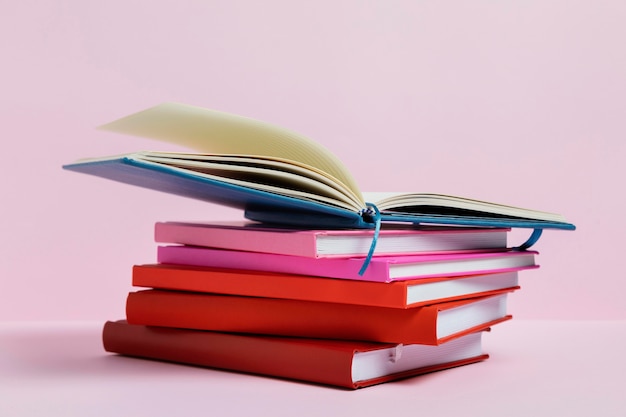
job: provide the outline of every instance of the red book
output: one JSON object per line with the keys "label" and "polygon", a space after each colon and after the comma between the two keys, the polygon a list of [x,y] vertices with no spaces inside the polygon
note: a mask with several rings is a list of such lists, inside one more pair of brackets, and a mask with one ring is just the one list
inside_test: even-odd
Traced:
{"label": "red book", "polygon": [[103,343],[106,351],[125,355],[271,376],[354,389],[485,360],[489,356],[482,351],[481,332],[469,334],[440,346],[383,344],[366,342],[246,335],[134,325],[121,321],[115,322],[109,321],[103,327]]}
{"label": "red book", "polygon": [[336,279],[248,270],[226,269],[181,265],[159,264],[133,266],[132,281],[134,286],[139,287],[235,295],[327,302],[397,308],[406,308],[493,294],[519,289],[517,272],[453,277],[406,280],[387,283]]}
{"label": "red book", "polygon": [[240,333],[351,340],[362,340],[393,343],[438,345],[467,334],[488,328],[512,317],[506,313],[506,294],[477,298],[408,309],[401,309],[269,298],[230,296],[155,290],[145,290],[131,293],[127,296],[126,313],[127,321],[132,324]]}

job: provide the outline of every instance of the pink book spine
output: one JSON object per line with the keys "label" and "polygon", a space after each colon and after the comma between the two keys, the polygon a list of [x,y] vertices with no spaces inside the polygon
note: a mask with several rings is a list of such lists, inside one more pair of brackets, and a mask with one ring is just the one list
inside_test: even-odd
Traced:
{"label": "pink book spine", "polygon": [[154,236],[156,242],[167,243],[178,243],[231,250],[261,252],[278,253],[295,256],[316,257],[316,249],[315,238],[313,234],[289,232],[289,239],[276,239],[276,232],[256,230],[252,233],[245,230],[229,230],[217,228],[211,228],[209,233],[206,228],[191,225],[179,224],[156,223]]}
{"label": "pink book spine", "polygon": [[[535,264],[510,267],[516,263],[506,263],[509,258],[530,254],[534,256],[535,252],[509,252],[493,253],[424,255],[374,258],[363,275],[357,275],[363,263],[363,258],[323,258],[317,259],[264,253],[229,251],[215,249],[184,246],[160,246],[158,250],[157,261],[162,263],[237,269],[243,269],[334,278],[379,282],[387,282],[421,278],[432,278],[507,272],[538,267]],[[405,265],[425,263],[441,264],[448,262],[452,265],[443,272],[425,273],[400,277],[391,277],[390,265]],[[481,260],[485,258],[496,259],[500,258],[505,261],[502,265],[491,269],[463,263],[465,261]],[[457,260],[462,263],[458,266],[454,266]]]}
{"label": "pink book spine", "polygon": [[222,268],[243,269],[294,274],[380,282],[390,282],[388,264],[381,262],[372,262],[362,277],[357,274],[364,260],[358,258],[352,259],[328,258],[320,259],[263,253],[229,251],[183,246],[160,246],[157,252],[157,259],[159,263],[178,264]]}

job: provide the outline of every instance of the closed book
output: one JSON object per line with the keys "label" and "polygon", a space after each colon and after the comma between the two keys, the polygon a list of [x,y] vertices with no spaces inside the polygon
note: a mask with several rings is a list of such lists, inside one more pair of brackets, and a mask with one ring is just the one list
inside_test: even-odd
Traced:
{"label": "closed book", "polygon": [[470,334],[439,346],[382,344],[367,342],[230,334],[226,333],[134,325],[121,321],[107,321],[103,330],[103,342],[105,351],[131,356],[270,376],[353,389],[364,387],[481,361],[489,358],[482,350],[481,332]]}
{"label": "closed book", "polygon": [[536,252],[528,251],[512,251],[485,253],[468,253],[390,256],[375,257],[371,259],[365,272],[359,271],[366,259],[362,258],[309,258],[305,257],[240,251],[232,251],[191,246],[180,246],[170,245],[157,247],[157,259],[159,263],[256,270],[281,273],[378,282],[389,282],[417,278],[446,277],[523,270],[537,267],[535,260]]}
{"label": "closed book", "polygon": [[453,277],[412,279],[385,283],[339,279],[248,270],[216,268],[184,265],[158,264],[134,265],[132,273],[132,284],[138,287],[248,296],[291,299],[397,308],[407,308],[472,297],[489,295],[495,293],[519,289],[517,272],[511,272]]}
{"label": "closed book", "polygon": [[129,293],[126,306],[126,317],[129,323],[134,324],[226,332],[353,340],[361,340],[393,343],[438,345],[468,333],[483,330],[495,324],[512,318],[506,311],[506,293],[492,296],[451,302],[409,309],[401,309],[356,305],[267,298],[217,295],[158,290],[145,290]]}
{"label": "closed book", "polygon": [[[374,230],[340,229],[319,230],[276,227],[258,222],[233,222],[197,223],[189,222],[156,222],[155,227],[155,241],[161,243],[173,243],[233,250],[281,254],[315,258],[332,257],[363,256],[368,254],[374,235]],[[385,224],[381,229],[376,245],[375,256],[386,254],[407,254],[452,251],[501,250],[506,248],[509,229],[495,228],[423,227],[398,224]]]}

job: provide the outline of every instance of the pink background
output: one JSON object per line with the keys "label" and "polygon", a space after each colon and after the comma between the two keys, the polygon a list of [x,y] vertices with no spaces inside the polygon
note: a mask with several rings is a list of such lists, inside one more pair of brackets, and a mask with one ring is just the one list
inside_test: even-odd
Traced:
{"label": "pink background", "polygon": [[[164,101],[178,101],[258,118],[302,132],[331,148],[349,167],[364,190],[429,191],[456,194],[562,213],[578,226],[577,232],[547,232],[536,246],[542,268],[521,273],[522,290],[511,297],[510,310],[517,319],[626,319],[626,276],[622,267],[625,201],[623,193],[626,121],[626,3],[619,1],[417,2],[293,1],[31,1],[3,1],[0,14],[0,108],[3,150],[0,166],[3,196],[1,205],[0,320],[101,320],[122,318],[132,264],[154,261],[156,251],[151,232],[155,221],[241,218],[239,212],[60,170],[62,164],[84,157],[172,147],[146,140],[97,132],[95,126]],[[516,233],[513,239],[521,241],[526,236]]]}

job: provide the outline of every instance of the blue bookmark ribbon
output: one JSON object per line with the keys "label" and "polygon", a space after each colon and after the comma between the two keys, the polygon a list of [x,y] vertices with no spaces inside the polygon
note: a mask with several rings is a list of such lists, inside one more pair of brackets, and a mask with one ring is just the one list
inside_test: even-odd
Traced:
{"label": "blue bookmark ribbon", "polygon": [[365,273],[370,263],[376,247],[378,239],[381,226],[381,214],[378,208],[374,204],[370,203],[366,203],[368,208],[363,212],[367,214],[373,215],[373,219],[375,224],[374,235],[366,258],[358,274],[361,276]]}
{"label": "blue bookmark ribbon", "polygon": [[530,237],[521,245],[517,247],[513,248],[513,250],[518,251],[522,251],[526,250],[536,243],[542,235],[543,229],[534,229]]}
{"label": "blue bookmark ribbon", "polygon": [[[376,248],[381,226],[381,213],[375,204],[367,203],[367,208],[362,211],[363,215],[373,216],[373,220],[375,224],[374,234],[370,246],[368,253],[358,273],[360,277],[363,276],[367,269],[370,263]],[[512,249],[516,251],[525,251],[536,243],[542,235],[543,229],[539,228],[535,228],[529,238],[521,245]]]}

